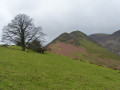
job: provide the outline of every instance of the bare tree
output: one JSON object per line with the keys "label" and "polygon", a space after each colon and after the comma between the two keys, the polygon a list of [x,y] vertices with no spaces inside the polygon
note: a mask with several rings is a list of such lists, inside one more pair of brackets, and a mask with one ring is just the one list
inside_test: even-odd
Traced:
{"label": "bare tree", "polygon": [[28,16],[24,14],[18,14],[8,25],[3,28],[3,36],[2,38],[3,42],[10,43],[19,44],[17,43],[21,44],[22,50],[23,51],[25,51],[25,49],[28,44],[29,43],[36,39],[39,40],[39,39],[43,39],[43,36],[46,35],[42,32],[41,27],[36,27],[33,22],[33,19]]}

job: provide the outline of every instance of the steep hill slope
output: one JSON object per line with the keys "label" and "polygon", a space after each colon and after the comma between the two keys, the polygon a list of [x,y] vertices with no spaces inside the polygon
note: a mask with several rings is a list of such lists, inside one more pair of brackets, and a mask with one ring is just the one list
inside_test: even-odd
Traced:
{"label": "steep hill slope", "polygon": [[97,34],[93,34],[88,37],[90,38],[96,42],[101,41],[102,43],[102,39],[103,40],[109,36],[110,34],[99,33]]}
{"label": "steep hill slope", "polygon": [[[103,33],[100,37],[99,34],[94,34],[89,36],[91,39],[95,41],[99,44],[105,48],[106,48],[111,51],[119,55],[120,55],[120,30],[118,31],[117,31],[114,33],[110,35],[104,34],[103,36]],[[105,35],[105,36],[104,37],[104,35]]]}
{"label": "steep hill slope", "polygon": [[61,56],[49,53],[45,54],[41,54],[33,52],[26,52],[20,51],[18,47],[17,49],[19,50],[9,48],[6,48],[0,47],[0,90],[120,90],[120,71],[118,71],[95,65],[83,62],[78,61],[64,56]]}
{"label": "steep hill slope", "polygon": [[82,61],[93,63],[95,64],[104,66],[116,69],[120,69],[120,57],[111,52],[106,49],[105,49],[99,45],[95,42],[93,41],[83,33],[79,31],[73,31],[75,32],[68,33],[64,33],[59,36],[49,44],[47,46],[50,50],[51,52],[67,56],[72,57],[76,59],[78,59]]}

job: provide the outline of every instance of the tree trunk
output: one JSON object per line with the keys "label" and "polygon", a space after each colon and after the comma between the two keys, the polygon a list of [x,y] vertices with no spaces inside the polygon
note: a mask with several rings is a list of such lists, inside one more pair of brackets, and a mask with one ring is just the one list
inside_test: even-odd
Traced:
{"label": "tree trunk", "polygon": [[25,46],[22,46],[22,51],[25,51]]}
{"label": "tree trunk", "polygon": [[21,29],[22,34],[21,38],[22,46],[22,51],[25,51],[25,39],[24,34],[24,30]]}

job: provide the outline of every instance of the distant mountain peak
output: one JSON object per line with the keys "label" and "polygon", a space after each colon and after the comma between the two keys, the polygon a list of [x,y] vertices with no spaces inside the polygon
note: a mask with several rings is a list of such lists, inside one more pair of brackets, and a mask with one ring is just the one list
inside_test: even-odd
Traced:
{"label": "distant mountain peak", "polygon": [[96,41],[98,44],[111,51],[119,55],[120,55],[120,30],[117,31],[112,34],[93,34],[89,36],[92,40]]}
{"label": "distant mountain peak", "polygon": [[[114,59],[118,61],[119,56],[118,56],[115,54],[105,49],[99,45],[95,42],[90,39],[87,35],[78,30],[76,31],[74,31],[70,33],[64,33],[59,36],[53,41],[49,44],[47,46],[48,50],[51,50],[49,51],[57,54],[62,55],[63,55],[77,59],[83,61],[86,59],[87,61],[88,62],[104,66],[110,67],[114,67],[116,63],[116,61],[114,65]],[[113,60],[113,62],[111,61],[112,60]],[[116,69],[118,69],[117,67]]]}
{"label": "distant mountain peak", "polygon": [[79,30],[75,30],[77,31],[73,31],[70,33],[83,33]]}
{"label": "distant mountain peak", "polygon": [[80,34],[87,35],[82,32],[78,30],[77,30],[70,33],[71,34],[79,34],[82,35]]}
{"label": "distant mountain peak", "polygon": [[78,30],[74,31],[70,33],[65,33],[67,32],[60,34],[62,35],[59,35],[55,40],[54,39],[52,43],[58,42],[62,42],[69,43],[79,46],[80,44],[80,42],[79,41],[83,39],[89,39],[86,34],[85,34],[82,32]]}
{"label": "distant mountain peak", "polygon": [[117,31],[112,34],[112,36],[116,36],[120,37],[120,30]]}
{"label": "distant mountain peak", "polygon": [[93,34],[90,35],[101,35],[102,36],[109,35],[111,34],[101,33],[97,33]]}
{"label": "distant mountain peak", "polygon": [[120,30],[119,30],[114,33],[120,33]]}

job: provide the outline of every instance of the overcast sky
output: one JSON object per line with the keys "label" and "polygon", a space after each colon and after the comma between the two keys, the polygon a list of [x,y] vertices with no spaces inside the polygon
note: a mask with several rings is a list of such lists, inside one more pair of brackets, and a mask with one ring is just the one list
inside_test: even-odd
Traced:
{"label": "overcast sky", "polygon": [[79,30],[87,34],[87,35],[95,33],[112,33],[118,30],[120,30],[120,0],[0,0],[0,37],[1,39],[2,32],[2,28],[6,25],[18,14],[26,14],[33,18],[36,25],[42,26],[44,33],[48,34],[47,35],[47,41],[49,42],[55,38],[59,35],[64,32],[69,32],[77,30]]}

